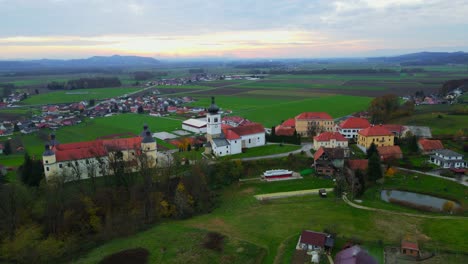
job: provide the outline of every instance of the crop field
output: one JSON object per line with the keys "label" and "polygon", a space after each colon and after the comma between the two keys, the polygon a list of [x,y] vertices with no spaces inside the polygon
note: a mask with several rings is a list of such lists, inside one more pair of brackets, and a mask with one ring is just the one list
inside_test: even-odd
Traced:
{"label": "crop field", "polygon": [[[162,254],[159,246],[161,243],[167,247],[167,252],[174,252],[177,248],[181,252],[187,252],[186,246],[191,245],[189,248],[197,249],[201,241],[196,242],[189,238],[181,250],[181,245],[175,238],[179,236],[167,236],[167,230],[184,230],[188,233],[197,232],[215,231],[227,236],[229,240],[225,245],[229,248],[232,240],[249,243],[258,249],[262,248],[267,253],[262,263],[290,263],[299,234],[304,229],[320,231],[327,229],[337,233],[339,241],[344,242],[352,238],[360,239],[364,247],[370,248],[372,254],[381,259],[381,246],[376,246],[380,240],[381,245],[398,245],[402,236],[409,235],[423,241],[425,249],[452,250],[458,252],[467,252],[468,246],[465,236],[468,230],[465,220],[443,220],[401,216],[354,209],[332,195],[325,199],[314,196],[295,197],[261,202],[252,197],[257,194],[288,190],[297,190],[321,188],[333,185],[331,181],[317,179],[312,176],[306,176],[303,180],[270,183],[260,182],[247,182],[234,185],[223,191],[220,206],[211,213],[186,220],[161,224],[134,236],[111,241],[91,251],[76,263],[96,263],[104,256],[128,248],[138,246],[146,247],[151,251],[150,260],[158,260]],[[187,261],[185,253],[180,255],[168,254],[165,263],[178,263]],[[198,258],[200,254],[195,254],[193,263],[208,263],[213,255],[208,255],[204,258]],[[244,263],[235,258],[228,263]]]}
{"label": "crop field", "polygon": [[26,100],[22,101],[22,104],[32,105],[45,104],[53,104],[66,103],[79,102],[85,100],[95,99],[97,100],[115,97],[124,95],[128,93],[135,92],[142,88],[122,87],[117,87],[113,88],[86,89],[59,91],[52,92],[45,94],[34,95],[27,98]]}

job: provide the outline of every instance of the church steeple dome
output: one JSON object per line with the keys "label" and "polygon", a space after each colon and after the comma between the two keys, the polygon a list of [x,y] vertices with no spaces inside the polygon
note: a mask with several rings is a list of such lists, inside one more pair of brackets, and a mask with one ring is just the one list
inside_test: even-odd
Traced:
{"label": "church steeple dome", "polygon": [[208,107],[208,112],[212,114],[217,114],[219,110],[219,107],[216,105],[214,96],[212,96],[211,99],[211,104],[209,108]]}

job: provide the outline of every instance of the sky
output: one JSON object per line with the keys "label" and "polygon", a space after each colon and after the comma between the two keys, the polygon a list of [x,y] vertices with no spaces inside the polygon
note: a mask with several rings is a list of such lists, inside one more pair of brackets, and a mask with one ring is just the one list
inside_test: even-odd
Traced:
{"label": "sky", "polygon": [[260,0],[172,0],[168,1],[150,0],[0,0],[0,59],[38,59],[42,58],[61,59],[81,58],[99,55],[135,55],[166,59],[197,58],[311,58],[386,56],[421,51],[468,51],[468,0]]}

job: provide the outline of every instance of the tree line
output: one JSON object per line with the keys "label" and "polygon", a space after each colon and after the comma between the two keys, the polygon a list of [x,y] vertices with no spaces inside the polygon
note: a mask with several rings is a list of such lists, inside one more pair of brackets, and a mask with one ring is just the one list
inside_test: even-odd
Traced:
{"label": "tree line", "polygon": [[74,80],[70,80],[67,82],[58,82],[54,81],[46,85],[49,90],[69,90],[80,89],[95,88],[118,87],[122,85],[120,80],[116,77],[95,77],[93,78],[82,78]]}

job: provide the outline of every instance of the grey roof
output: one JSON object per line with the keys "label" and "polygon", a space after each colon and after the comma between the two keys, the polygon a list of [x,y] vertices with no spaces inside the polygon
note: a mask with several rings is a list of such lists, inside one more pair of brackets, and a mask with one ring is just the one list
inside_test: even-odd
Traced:
{"label": "grey roof", "polygon": [[213,97],[211,97],[211,104],[209,108],[208,107],[208,112],[214,114],[218,113],[219,109],[219,108],[215,103],[215,98]]}
{"label": "grey roof", "polygon": [[360,248],[359,246],[355,245],[355,246],[345,249],[339,252],[335,257],[334,262],[337,264],[377,264],[378,262],[371,256],[365,251]]}
{"label": "grey roof", "polygon": [[442,149],[440,150],[435,150],[434,152],[441,155],[449,157],[456,157],[463,156],[463,155],[449,149]]}
{"label": "grey roof", "polygon": [[212,144],[213,144],[217,147],[229,146],[230,145],[228,141],[226,139],[222,138],[214,138],[216,139],[212,139]]}
{"label": "grey roof", "polygon": [[155,142],[155,139],[151,136],[145,136],[142,141],[142,143],[148,143]]}
{"label": "grey roof", "polygon": [[429,127],[425,126],[406,126],[407,129],[414,135],[419,137],[428,138],[432,138],[432,135],[431,130]]}

